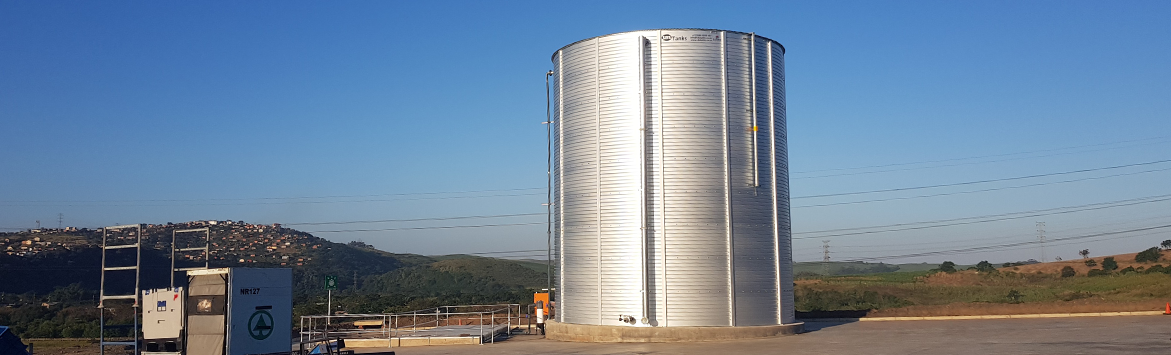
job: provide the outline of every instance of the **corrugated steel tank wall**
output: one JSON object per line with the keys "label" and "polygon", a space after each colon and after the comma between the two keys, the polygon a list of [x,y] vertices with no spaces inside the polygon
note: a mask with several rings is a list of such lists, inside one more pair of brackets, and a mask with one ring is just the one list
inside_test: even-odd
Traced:
{"label": "corrugated steel tank wall", "polygon": [[554,215],[558,321],[577,324],[630,325],[619,318],[632,315],[636,326],[746,326],[794,323],[784,84],[784,48],[775,41],[748,33],[714,30],[666,29],[619,33],[580,41],[556,51],[553,57]]}

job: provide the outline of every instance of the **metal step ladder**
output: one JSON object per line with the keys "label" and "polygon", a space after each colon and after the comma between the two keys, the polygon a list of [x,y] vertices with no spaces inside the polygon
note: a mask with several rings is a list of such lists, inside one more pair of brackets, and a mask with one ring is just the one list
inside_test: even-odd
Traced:
{"label": "metal step ladder", "polygon": [[[173,230],[172,236],[171,269],[171,288],[175,289],[175,273],[184,271],[206,269],[210,268],[210,227],[189,229],[177,230]],[[205,264],[203,267],[196,267],[176,268],[176,260],[179,253],[190,252],[193,251],[202,251],[203,257]],[[193,247],[179,248],[177,242],[179,234],[195,233],[204,231],[204,245],[201,247]]]}
{"label": "metal step ladder", "polygon": [[[101,249],[102,255],[101,276],[98,307],[100,315],[99,325],[100,327],[99,336],[100,354],[105,355],[105,346],[132,346],[134,350],[133,354],[138,354],[140,303],[140,274],[142,258],[141,249],[143,238],[143,226],[140,224],[130,225],[113,226],[103,228]],[[133,322],[131,332],[133,336],[133,341],[106,341],[105,334],[107,329],[125,328],[125,325],[118,325],[110,326],[105,323],[105,305],[107,300],[133,300]],[[109,276],[126,277],[127,271],[134,271],[134,288],[132,294],[107,294],[106,285],[108,278],[106,273],[117,272]],[[133,266],[107,266],[107,255],[110,250],[131,249],[135,249],[135,262]],[[124,235],[124,230],[134,230],[134,244],[120,244],[112,245],[108,243],[111,232]]]}

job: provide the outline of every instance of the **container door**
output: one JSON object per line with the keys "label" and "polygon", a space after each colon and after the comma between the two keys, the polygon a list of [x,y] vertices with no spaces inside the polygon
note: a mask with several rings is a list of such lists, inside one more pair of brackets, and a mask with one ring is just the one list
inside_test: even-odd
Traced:
{"label": "container door", "polygon": [[198,275],[189,277],[189,293],[187,305],[187,355],[225,355],[227,286],[227,274],[216,275]]}

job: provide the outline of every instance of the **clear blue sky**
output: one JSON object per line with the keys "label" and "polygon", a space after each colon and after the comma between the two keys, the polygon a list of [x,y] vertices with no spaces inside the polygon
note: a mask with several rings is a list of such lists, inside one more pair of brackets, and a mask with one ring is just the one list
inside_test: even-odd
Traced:
{"label": "clear blue sky", "polygon": [[[69,227],[214,219],[289,223],[542,213],[543,189],[431,195],[421,193],[535,188],[545,184],[544,74],[552,51],[579,39],[621,31],[670,27],[701,27],[756,32],[786,45],[790,158],[793,197],[953,183],[1098,168],[1171,159],[1171,2],[1012,1],[838,2],[303,2],[164,2],[0,1],[0,228],[56,227],[59,212]],[[796,259],[821,260],[821,240],[829,239],[834,260],[888,256],[1035,240],[1037,221],[1045,221],[1050,239],[1171,224],[1171,201],[1079,212],[895,232],[823,237],[809,231],[920,222],[1064,207],[1171,194],[1171,172],[1169,163],[982,184],[838,197],[793,199]],[[336,241],[362,240],[389,251],[434,254],[544,248],[544,225],[317,234]],[[1047,244],[1046,256],[1072,258],[1084,247],[1096,255],[1133,252],[1171,238],[1171,228]],[[543,222],[543,215],[488,219],[293,226],[314,231]],[[1005,250],[884,259],[889,262],[1008,261],[1042,257],[1035,244]],[[799,206],[956,192],[965,194],[819,207]],[[976,193],[972,190],[1048,184]],[[905,163],[918,164],[826,171]]]}

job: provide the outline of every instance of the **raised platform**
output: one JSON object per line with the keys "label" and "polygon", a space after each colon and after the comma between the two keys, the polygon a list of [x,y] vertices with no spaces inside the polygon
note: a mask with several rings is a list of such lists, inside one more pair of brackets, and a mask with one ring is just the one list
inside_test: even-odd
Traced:
{"label": "raised platform", "polygon": [[579,342],[688,342],[721,341],[772,337],[780,335],[789,335],[802,333],[804,329],[804,322],[780,325],[762,326],[727,327],[641,327],[586,325],[548,321],[546,327],[546,337],[553,340]]}
{"label": "raised platform", "polygon": [[494,326],[486,325],[451,325],[418,330],[414,332],[405,332],[394,335],[388,338],[345,338],[346,348],[366,348],[375,347],[380,348],[437,345],[466,345],[488,343],[496,336],[507,333],[508,325],[498,324]]}

